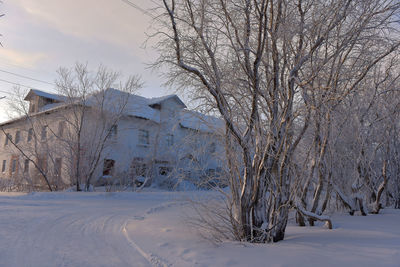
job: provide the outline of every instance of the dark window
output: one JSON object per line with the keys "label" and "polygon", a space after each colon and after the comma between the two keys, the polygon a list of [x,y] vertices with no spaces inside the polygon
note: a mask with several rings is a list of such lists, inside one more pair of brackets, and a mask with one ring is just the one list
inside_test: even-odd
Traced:
{"label": "dark window", "polygon": [[160,167],[159,168],[159,174],[163,176],[166,176],[170,174],[171,170],[171,168],[169,167],[162,166]]}
{"label": "dark window", "polygon": [[15,144],[18,144],[20,140],[20,131],[17,131],[15,135]]}
{"label": "dark window", "polygon": [[147,166],[144,162],[144,159],[140,157],[134,157],[131,163],[130,169],[131,167],[131,174],[134,176],[141,176],[146,177],[147,175]]}
{"label": "dark window", "polygon": [[60,121],[58,127],[58,135],[59,137],[63,137],[64,135],[65,121]]}
{"label": "dark window", "polygon": [[29,160],[27,159],[25,159],[24,164],[24,173],[28,173],[29,171]]}
{"label": "dark window", "polygon": [[35,108],[35,104],[31,104],[31,110],[29,111],[33,112],[36,112]]}
{"label": "dark window", "polygon": [[207,169],[206,173],[208,177],[216,177],[216,170],[214,169]]}
{"label": "dark window", "polygon": [[209,147],[209,152],[211,153],[215,153],[216,149],[216,144],[215,143],[211,143]]}
{"label": "dark window", "polygon": [[166,140],[167,146],[173,146],[174,144],[174,136],[171,134],[167,134],[166,136]]}
{"label": "dark window", "polygon": [[192,178],[192,172],[190,170],[186,170],[185,172],[184,170],[184,177],[188,178]]}
{"label": "dark window", "polygon": [[15,159],[12,160],[12,164],[11,168],[12,168],[11,172],[14,173],[16,172],[17,164],[17,160]]}
{"label": "dark window", "polygon": [[135,176],[141,176],[146,177],[147,175],[147,165],[145,164],[136,164],[134,168]]}
{"label": "dark window", "polygon": [[43,126],[42,129],[41,135],[41,139],[42,141],[46,140],[47,136],[47,126]]}
{"label": "dark window", "polygon": [[112,175],[113,170],[115,163],[115,161],[111,159],[104,159],[103,172],[103,176],[107,176]]}
{"label": "dark window", "polygon": [[54,164],[54,175],[57,177],[61,176],[61,172],[62,162],[61,158],[56,158]]}
{"label": "dark window", "polygon": [[31,127],[28,131],[27,143],[28,141],[29,143],[32,139],[33,135],[33,130]]}
{"label": "dark window", "polygon": [[2,172],[5,172],[6,168],[6,160],[3,160],[2,165]]}
{"label": "dark window", "polygon": [[11,163],[9,167],[10,175],[18,172],[18,156],[14,155],[11,158]]}
{"label": "dark window", "polygon": [[12,137],[11,134],[8,133],[6,134],[5,145],[8,145],[10,139],[11,142],[12,141]]}
{"label": "dark window", "polygon": [[140,145],[148,145],[149,143],[149,131],[145,130],[139,130],[138,135],[138,140]]}
{"label": "dark window", "polygon": [[43,171],[45,174],[47,171],[47,157],[45,156],[41,157],[39,157],[38,160],[38,166],[42,172]]}

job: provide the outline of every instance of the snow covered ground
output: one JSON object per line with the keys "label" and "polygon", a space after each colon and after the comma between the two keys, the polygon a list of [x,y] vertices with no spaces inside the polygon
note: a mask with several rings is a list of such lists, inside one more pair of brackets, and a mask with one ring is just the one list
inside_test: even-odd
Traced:
{"label": "snow covered ground", "polygon": [[360,216],[334,215],[334,230],[328,230],[321,226],[300,228],[293,225],[288,227],[285,240],[274,244],[245,244],[237,242],[225,242],[217,246],[199,237],[197,231],[185,223],[185,216],[192,213],[190,205],[182,199],[197,194],[203,197],[215,197],[215,193],[205,192],[152,192],[130,193],[34,193],[30,194],[10,193],[0,193],[0,266],[158,266],[353,266],[400,266],[400,210],[386,209],[379,215]]}

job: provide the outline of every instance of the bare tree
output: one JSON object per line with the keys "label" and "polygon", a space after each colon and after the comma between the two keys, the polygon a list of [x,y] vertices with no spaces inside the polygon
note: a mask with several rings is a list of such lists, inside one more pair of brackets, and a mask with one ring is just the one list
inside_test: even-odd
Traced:
{"label": "bare tree", "polygon": [[[85,184],[85,190],[89,190],[94,177],[98,174],[99,168],[103,167],[103,161],[108,148],[113,143],[117,129],[119,120],[124,116],[130,107],[128,106],[130,94],[139,88],[141,84],[138,77],[132,76],[123,82],[119,81],[119,74],[101,66],[93,73],[88,70],[87,65],[78,63],[71,69],[59,68],[59,78],[56,83],[59,95],[57,103],[46,106],[36,112],[30,112],[29,108],[24,100],[26,92],[16,91],[16,98],[11,103],[12,108],[21,116],[16,120],[17,125],[11,126],[28,136],[28,142],[19,142],[9,137],[9,141],[15,150],[31,163],[44,180],[50,191],[56,190],[66,184],[76,184],[77,191],[81,191],[81,183]],[[61,179],[61,172],[66,173],[71,180],[67,182]],[[6,130],[2,128],[3,133],[7,134]],[[49,169],[49,162],[53,168]]]}
{"label": "bare tree", "polygon": [[[8,104],[13,113],[14,113],[20,118],[10,124],[1,125],[1,130],[10,146],[3,148],[16,155],[21,155],[23,160],[26,160],[33,165],[40,178],[38,181],[28,173],[20,172],[19,176],[23,178],[22,180],[18,181],[17,177],[13,177],[13,183],[22,183],[15,185],[23,187],[23,184],[29,184],[33,187],[38,186],[39,189],[42,179],[48,190],[53,191],[52,180],[47,170],[47,164],[44,165],[43,158],[48,158],[52,159],[53,154],[51,150],[47,139],[43,141],[40,135],[41,130],[47,123],[47,118],[43,118],[32,116],[27,109],[29,108],[24,99],[27,92],[17,85],[14,89],[13,97],[9,100]],[[29,142],[19,142],[16,137],[14,140],[9,130],[16,130],[14,123],[17,125],[17,130],[22,134],[30,135]],[[20,139],[23,137],[17,137]]]}
{"label": "bare tree", "polygon": [[[80,182],[84,179],[86,186],[85,190],[89,190],[90,185],[97,169],[100,163],[103,158],[103,154],[110,143],[112,135],[116,133],[118,122],[128,109],[127,105],[129,101],[130,94],[137,90],[141,85],[137,76],[131,76],[124,82],[118,82],[119,74],[109,70],[101,65],[95,73],[90,73],[86,65],[77,63],[73,69],[61,68],[58,70],[59,78],[56,82],[58,92],[62,95],[66,96],[67,112],[63,117],[67,125],[68,131],[64,137],[59,137],[67,147],[66,151],[73,167],[70,175],[74,178],[77,191],[81,191]],[[109,89],[115,86],[120,92]]]}
{"label": "bare tree", "polygon": [[[294,2],[281,0],[238,1],[212,0],[197,1],[181,0],[163,0],[164,15],[158,18],[161,39],[158,44],[161,55],[155,66],[166,64],[170,66],[168,75],[170,82],[191,88],[196,96],[203,96],[214,111],[218,111],[225,123],[226,133],[225,137],[231,195],[231,222],[237,239],[258,242],[280,241],[284,238],[289,209],[294,206],[306,216],[318,219],[318,214],[307,211],[298,205],[296,189],[303,184],[295,178],[296,169],[295,158],[297,148],[308,128],[314,110],[324,128],[316,129],[321,142],[316,145],[316,157],[321,158],[317,165],[320,181],[311,210],[316,212],[323,185],[327,183],[329,175],[323,166],[327,142],[322,140],[329,140],[330,116],[331,109],[360,86],[374,66],[396,51],[400,44],[395,35],[396,15],[400,7],[398,1],[376,0],[359,2],[340,0],[327,2],[316,0]],[[240,156],[240,162],[231,151],[237,151]],[[317,91],[318,101],[312,99]],[[320,130],[324,130],[322,139]]]}

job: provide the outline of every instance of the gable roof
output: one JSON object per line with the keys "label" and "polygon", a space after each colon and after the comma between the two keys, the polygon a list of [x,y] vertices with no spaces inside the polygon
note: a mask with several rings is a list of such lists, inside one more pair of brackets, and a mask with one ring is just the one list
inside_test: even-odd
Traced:
{"label": "gable roof", "polygon": [[[147,98],[137,95],[124,92],[111,88],[99,93],[97,95],[104,94],[104,96],[99,96],[105,99],[104,104],[111,113],[114,110],[118,110],[118,103],[122,103],[123,101],[127,100],[126,107],[125,105],[124,115],[137,117],[145,119],[154,121],[158,123],[160,122],[160,110],[154,105],[159,105],[164,102],[168,100],[172,99],[178,103],[182,108],[186,108],[186,106],[180,99],[177,95],[169,95],[161,97],[153,98]],[[88,99],[88,105],[95,105],[96,95],[93,94],[92,99]]]}
{"label": "gable roof", "polygon": [[33,95],[35,95],[49,99],[55,100],[61,102],[65,100],[65,96],[54,94],[50,93],[35,89],[31,89],[24,99],[25,100],[27,101],[31,99]]}
{"label": "gable roof", "polygon": [[225,125],[223,120],[219,118],[212,116],[206,115],[198,112],[184,109],[180,113],[180,119],[179,124],[180,122],[181,127],[190,129],[202,132],[213,133],[219,131],[224,130]]}
{"label": "gable roof", "polygon": [[124,115],[128,116],[132,116],[149,120],[160,122],[160,111],[151,107],[148,105],[149,99],[141,96],[124,92],[111,88],[93,95],[87,100],[87,104],[95,106],[98,101],[104,100],[104,107],[110,112],[118,112],[122,104],[126,104],[124,108]]}
{"label": "gable roof", "polygon": [[172,99],[174,100],[180,105],[184,108],[188,107],[183,103],[183,102],[177,95],[173,94],[171,95],[169,95],[160,97],[152,98],[148,99],[148,105],[152,106],[157,104],[161,104],[166,101],[170,99]]}
{"label": "gable roof", "polygon": [[[130,116],[153,121],[157,123],[161,122],[160,110],[153,105],[159,105],[168,100],[172,99],[178,103],[182,108],[179,113],[179,123],[181,127],[203,132],[211,133],[220,130],[224,128],[224,124],[222,120],[218,118],[193,111],[187,109],[186,106],[177,95],[170,95],[154,98],[147,98],[137,95],[124,92],[112,88],[90,95],[84,104],[90,106],[95,106],[99,100],[104,100],[103,104],[109,112],[118,111],[118,103],[122,103],[121,101],[127,100],[123,115]],[[49,93],[34,89],[31,89],[25,99],[28,100],[34,95],[40,96],[46,98],[55,100],[59,103],[52,103],[44,106],[36,113],[33,116],[55,111],[61,108],[65,108],[74,103],[79,104],[79,99],[74,100],[70,103],[66,103],[67,97]],[[9,124],[26,118],[25,117],[21,117],[0,124],[0,125]]]}

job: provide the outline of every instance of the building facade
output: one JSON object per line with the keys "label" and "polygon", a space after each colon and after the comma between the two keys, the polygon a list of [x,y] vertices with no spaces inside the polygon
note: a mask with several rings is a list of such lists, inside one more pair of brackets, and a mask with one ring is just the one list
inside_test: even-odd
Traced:
{"label": "building facade", "polygon": [[[112,89],[99,93],[103,97],[100,102],[94,101],[95,96],[90,96],[84,104],[78,99],[71,100],[66,97],[32,89],[24,99],[30,103],[26,115],[0,124],[0,179],[2,183],[10,186],[23,185],[37,187],[46,186],[44,176],[55,189],[68,187],[78,182],[99,185],[112,182],[131,184],[139,178],[150,183],[168,184],[172,186],[182,180],[201,181],[206,177],[217,177],[222,170],[224,149],[219,131],[223,128],[220,120],[187,109],[186,105],[175,94],[158,98],[146,98]],[[93,177],[89,182],[86,177]]]}

